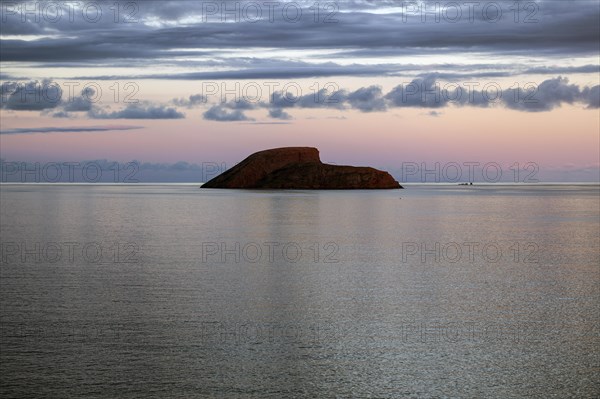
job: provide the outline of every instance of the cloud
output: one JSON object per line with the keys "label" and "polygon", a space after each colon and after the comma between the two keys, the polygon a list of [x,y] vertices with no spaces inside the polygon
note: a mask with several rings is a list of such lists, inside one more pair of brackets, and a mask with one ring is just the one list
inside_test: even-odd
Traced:
{"label": "cloud", "polygon": [[[436,72],[422,75],[405,83],[396,86],[385,94],[377,84],[350,91],[331,83],[317,91],[302,95],[289,91],[273,91],[270,101],[254,102],[243,99],[214,104],[203,114],[204,119],[223,122],[251,121],[244,111],[259,109],[267,109],[271,119],[290,120],[294,118],[286,110],[291,108],[310,109],[357,110],[361,112],[385,112],[392,108],[420,108],[439,109],[450,106],[471,107],[503,107],[524,112],[540,112],[549,111],[565,104],[583,104],[589,109],[600,109],[600,86],[582,87],[569,83],[568,79],[560,76],[542,81],[539,85],[529,84],[521,87],[504,89],[494,82],[480,82],[458,83],[444,79],[446,74]],[[66,100],[60,98],[60,86],[49,80],[21,83],[7,82],[1,86],[3,108],[18,111],[38,111],[56,118],[69,118],[80,112],[85,112],[89,119],[182,119],[186,116],[175,107],[193,108],[207,103],[206,95],[193,94],[185,98],[174,98],[170,102],[174,107],[148,102],[129,104],[123,109],[112,111],[108,108],[100,108],[92,100],[97,93],[89,86],[77,96]]]}
{"label": "cloud", "polygon": [[[87,87],[80,92],[80,94],[68,99],[64,99],[61,85],[49,79],[45,79],[41,81],[35,80],[24,82],[15,82],[11,81],[3,82],[0,86],[1,108],[14,111],[41,111],[42,115],[50,115],[55,118],[72,118],[72,113],[87,112],[87,116],[92,119],[183,119],[186,115],[173,108],[160,105],[153,105],[147,102],[143,104],[131,104],[120,110],[110,112],[97,107],[94,102],[96,95],[96,90],[91,87]],[[185,102],[190,104],[198,102],[201,96],[193,95]]]}
{"label": "cloud", "polygon": [[254,120],[246,116],[242,110],[236,109],[232,110],[226,106],[220,105],[213,106],[203,114],[204,119],[209,120],[222,122],[245,121]]}
{"label": "cloud", "polygon": [[[569,84],[568,79],[561,77],[548,79],[537,85],[528,85],[514,89],[504,89],[494,82],[487,84],[473,83],[464,87],[455,83],[444,84],[437,79],[437,73],[417,78],[406,84],[402,84],[395,87],[385,95],[378,86],[365,87],[348,94],[343,89],[337,92],[341,101],[336,104],[337,108],[344,110],[349,108],[357,109],[362,112],[383,111],[393,108],[422,108],[439,109],[450,106],[492,107],[501,106],[511,109],[524,112],[539,112],[548,111],[566,104],[584,104],[590,109],[596,109],[600,107],[600,86],[582,88],[574,84]],[[280,92],[275,98],[275,105],[282,107],[289,107],[328,108],[329,104],[324,104],[313,100],[312,104],[307,104],[308,96],[304,97],[305,102],[288,103]],[[431,111],[430,116],[437,116],[442,113]]]}
{"label": "cloud", "polygon": [[70,118],[73,116],[67,112],[61,111],[60,111],[52,114],[52,117],[57,118]]}
{"label": "cloud", "polygon": [[261,125],[287,125],[292,124],[289,122],[282,122],[284,121],[278,122],[256,122],[252,121],[250,122],[243,122],[242,124]]}
{"label": "cloud", "polygon": [[90,118],[95,119],[180,119],[185,118],[185,114],[182,113],[173,108],[160,105],[144,104],[146,105],[138,104],[131,104],[122,110],[109,112],[102,110],[91,109],[88,114]]}
{"label": "cloud", "polygon": [[596,74],[600,73],[600,65],[590,65],[585,65],[576,67],[564,66],[545,66],[526,69],[523,73],[526,74],[562,74],[585,73]]}
{"label": "cloud", "polygon": [[[464,2],[455,2],[462,7],[462,15],[459,21],[449,21],[444,12],[440,21],[429,11],[423,12],[424,2],[401,2],[397,0],[380,2],[350,1],[334,3],[338,7],[333,23],[326,23],[309,10],[310,2],[298,1],[305,8],[301,19],[292,23],[281,16],[281,4],[274,21],[268,21],[268,11],[263,9],[263,19],[255,22],[224,20],[218,16],[208,19],[203,11],[204,2],[172,1],[161,5],[156,2],[135,2],[139,8],[135,23],[113,23],[113,18],[104,18],[93,24],[79,16],[72,22],[65,16],[60,22],[52,22],[44,18],[28,18],[23,22],[19,13],[5,15],[2,26],[2,48],[3,62],[101,62],[121,60],[149,60],[162,61],[177,65],[181,58],[198,57],[213,58],[226,52],[233,56],[243,42],[243,49],[324,50],[343,52],[354,58],[390,55],[430,54],[441,55],[462,52],[472,53],[528,55],[533,48],[539,54],[554,55],[597,54],[598,21],[600,12],[596,1],[542,1],[530,2],[534,5],[533,16],[527,10],[517,15],[513,12],[515,0],[499,0],[492,2],[503,10],[500,20],[491,21],[490,14],[483,11],[484,4],[479,4],[475,13],[470,13]],[[407,10],[403,3],[420,3],[421,10]],[[234,6],[240,2],[219,1],[215,4]],[[20,35],[37,35],[35,40],[22,40]],[[441,2],[445,8],[450,2]],[[264,70],[272,75],[277,72]],[[369,73],[367,67],[361,72]],[[298,73],[311,72],[304,69]]]}
{"label": "cloud", "polygon": [[138,126],[107,125],[103,126],[63,127],[52,127],[30,128],[17,128],[0,130],[0,134],[5,135],[29,134],[50,133],[73,133],[96,132],[124,130],[130,130],[141,129],[144,127]]}
{"label": "cloud", "polygon": [[347,95],[345,99],[352,108],[358,109],[363,112],[383,111],[386,110],[387,106],[382,94],[382,88],[379,86],[369,86],[371,87],[361,88]]}
{"label": "cloud", "polygon": [[[223,71],[151,74],[143,75],[115,75],[83,76],[73,77],[73,79],[82,80],[113,80],[134,79],[139,80],[143,79],[188,80],[199,80],[203,81],[212,80],[274,79],[293,79],[323,77],[350,76],[359,76],[370,77],[391,74],[399,70],[392,65],[340,65],[333,63],[327,63],[325,64],[307,64],[295,66],[273,67],[245,68]],[[273,58],[273,64],[278,63]],[[235,60],[230,60],[230,62],[235,62]]]}
{"label": "cloud", "polygon": [[572,84],[568,84],[568,79],[560,77],[544,81],[536,87],[529,89],[525,88],[509,89],[505,92],[502,98],[504,103],[508,108],[522,111],[535,112],[548,111],[560,106],[565,103],[572,104],[583,99],[579,86]]}
{"label": "cloud", "polygon": [[34,80],[24,82],[4,82],[0,87],[0,91],[2,108],[17,111],[41,111],[45,113],[49,113],[55,110],[54,117],[68,117],[70,112],[87,112],[91,110],[93,106],[92,100],[97,92],[93,88],[88,87],[81,91],[80,95],[74,97],[66,100],[62,97],[64,93],[61,85],[48,79],[40,81]]}
{"label": "cloud", "polygon": [[4,104],[5,99],[5,95],[14,93],[17,88],[18,82],[12,81],[4,81],[0,86],[0,95],[2,95],[2,104]]}
{"label": "cloud", "polygon": [[293,119],[291,115],[281,109],[277,108],[274,108],[269,110],[269,116],[274,119],[287,120]]}
{"label": "cloud", "polygon": [[251,103],[241,101],[224,103],[212,106],[204,115],[205,119],[227,122],[248,120],[243,110],[260,108],[269,110],[269,116],[274,119],[289,120],[293,117],[284,110],[295,108],[348,110],[353,109],[363,112],[384,112],[396,108],[414,108],[433,109],[427,115],[434,116],[442,115],[436,110],[451,106],[464,107],[502,107],[523,112],[539,112],[548,111],[566,104],[582,104],[592,110],[600,107],[600,86],[582,88],[573,84],[569,84],[568,79],[561,77],[546,80],[538,85],[504,89],[494,82],[485,84],[474,82],[464,86],[456,83],[444,83],[439,81],[436,73],[414,79],[408,83],[399,85],[384,94],[382,88],[378,86],[363,87],[351,92],[341,89],[329,92],[325,89],[302,96],[295,96],[291,92],[274,91],[271,102]]}
{"label": "cloud", "polygon": [[290,91],[274,91],[268,104],[264,103],[262,105],[263,107],[284,108],[329,108],[344,109],[344,99],[346,95],[345,91],[339,89],[335,83],[329,88],[325,88],[321,89],[316,92],[303,95],[298,95]]}
{"label": "cloud", "polygon": [[504,106],[510,109],[527,112],[537,112],[548,111],[566,104],[584,103],[590,108],[598,108],[598,86],[581,88],[576,85],[568,83],[568,79],[561,77],[546,80],[538,85],[532,84],[517,88],[502,89],[497,83],[470,85],[465,87],[455,84],[439,84],[436,74],[416,79],[406,85],[399,85],[385,95],[391,106],[400,107],[442,108],[450,105],[480,107]]}
{"label": "cloud", "polygon": [[176,98],[170,101],[175,105],[181,107],[192,108],[199,105],[203,104],[207,102],[207,100],[206,96],[199,94],[195,94],[197,95],[191,95],[187,98]]}
{"label": "cloud", "polygon": [[55,108],[60,104],[62,95],[62,90],[60,86],[48,80],[45,80],[41,82],[36,80],[24,83],[8,82],[2,85],[2,93],[1,104],[3,109],[22,111],[41,111]]}
{"label": "cloud", "polygon": [[252,110],[257,108],[258,107],[258,103],[256,103],[241,99],[232,101],[221,103],[221,106],[234,110]]}
{"label": "cloud", "polygon": [[441,91],[438,86],[435,75],[426,77],[418,78],[405,85],[403,84],[397,86],[385,95],[385,99],[389,101],[392,106],[401,107],[438,108],[445,107],[453,96],[443,96]]}
{"label": "cloud", "polygon": [[[363,77],[421,75],[430,75],[435,73],[438,78],[451,80],[456,79],[495,78],[535,74],[598,74],[600,67],[596,65],[588,65],[573,67],[551,65],[532,68],[526,64],[459,64],[455,63],[433,64],[416,64],[384,63],[363,65],[359,64],[346,65],[330,61],[325,63],[311,63],[296,61],[283,61],[273,58],[260,59],[252,58],[227,58],[216,65],[222,67],[225,62],[232,70],[177,73],[112,75],[78,76],[72,77],[73,80],[127,80],[131,79],[140,80],[160,79],[165,80],[197,80],[206,81],[268,79],[289,79],[350,76]],[[188,106],[190,102],[186,99],[175,99],[171,101],[180,106]],[[329,57],[341,57],[344,53],[325,55]],[[397,57],[399,52],[395,51],[386,55]],[[48,67],[67,67],[62,64],[57,65],[49,64]],[[433,71],[424,74],[422,70]],[[265,65],[263,61],[268,61],[270,65]],[[179,63],[187,65],[184,61]],[[191,66],[197,66],[191,62]]]}
{"label": "cloud", "polygon": [[[530,1],[519,15],[514,12],[515,0],[477,3],[472,21],[467,2],[440,2],[443,9],[457,3],[462,10],[460,21],[448,21],[447,14],[434,15],[437,6],[421,1],[382,0],[378,1],[352,0],[331,3],[336,7],[333,23],[325,23],[326,12],[315,20],[313,0],[299,0],[293,3],[303,7],[302,19],[293,23],[283,17],[280,2],[272,22],[262,2],[255,3],[263,7],[262,19],[254,22],[223,20],[222,15],[206,15],[206,2],[174,1],[166,2],[136,2],[135,23],[114,23],[112,12],[93,24],[84,19],[79,6],[73,22],[65,13],[59,22],[27,15],[24,22],[21,13],[6,11],[1,28],[2,68],[0,79],[5,80],[24,73],[16,67],[61,69],[61,76],[82,80],[140,80],[144,79],[205,81],[218,80],[302,79],[347,76],[372,78],[401,76],[406,79],[436,75],[436,79],[457,80],[532,75],[598,74],[598,23],[600,11],[596,1]],[[56,116],[67,117],[76,112],[91,112],[94,105],[82,98],[66,104],[42,100],[17,101],[21,92],[1,105],[6,109],[18,111],[55,110]],[[326,108],[355,109],[365,112],[384,111],[391,102],[365,87],[354,93],[339,93],[341,106],[329,101]],[[200,107],[206,100],[200,93],[189,97],[172,99],[168,105],[179,109]],[[273,108],[324,108],[319,101],[304,98],[291,105],[275,104]],[[493,3],[503,10],[500,21],[487,21],[482,8]],[[245,6],[243,1],[217,1],[210,4],[235,9]],[[46,2],[10,1],[8,7],[27,4],[28,9],[43,7]],[[475,57],[464,64],[443,62],[471,55]],[[126,18],[129,1],[119,0],[122,18]],[[476,98],[472,104],[487,106],[485,99]],[[590,91],[589,107],[596,105],[594,93]],[[437,102],[429,99],[423,106],[432,108]],[[91,67],[103,73],[82,72]],[[417,5],[428,8],[423,16],[423,9],[413,9]],[[423,65],[429,58],[436,61]],[[478,58],[486,61],[471,63]],[[91,115],[103,115],[100,110]],[[408,59],[415,63],[401,63]],[[514,105],[526,111],[527,107]]]}
{"label": "cloud", "polygon": [[581,91],[581,97],[588,105],[588,109],[595,109],[600,108],[600,85],[597,85],[591,88],[587,87]]}
{"label": "cloud", "polygon": [[91,110],[93,105],[91,99],[95,96],[96,92],[92,87],[88,87],[81,91],[81,95],[68,100],[63,106],[64,112],[86,112]]}

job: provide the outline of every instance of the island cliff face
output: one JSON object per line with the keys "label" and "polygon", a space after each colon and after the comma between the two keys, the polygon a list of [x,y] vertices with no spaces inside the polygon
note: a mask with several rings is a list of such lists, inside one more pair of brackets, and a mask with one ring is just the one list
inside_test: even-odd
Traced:
{"label": "island cliff face", "polygon": [[398,189],[403,187],[388,173],[369,167],[340,166],[321,163],[318,149],[310,147],[286,147],[261,151],[253,154],[232,168],[204,184],[201,188],[262,189]]}

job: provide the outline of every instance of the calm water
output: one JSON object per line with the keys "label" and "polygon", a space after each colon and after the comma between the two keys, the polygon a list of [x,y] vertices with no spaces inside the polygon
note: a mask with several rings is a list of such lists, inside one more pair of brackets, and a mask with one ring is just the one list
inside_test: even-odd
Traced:
{"label": "calm water", "polygon": [[535,398],[596,397],[600,394],[600,205],[599,186],[509,186],[503,187],[413,186],[400,191],[304,192],[198,190],[198,186],[72,186],[4,185],[0,187],[2,257],[0,267],[1,308],[0,397],[228,397],[284,397]]}

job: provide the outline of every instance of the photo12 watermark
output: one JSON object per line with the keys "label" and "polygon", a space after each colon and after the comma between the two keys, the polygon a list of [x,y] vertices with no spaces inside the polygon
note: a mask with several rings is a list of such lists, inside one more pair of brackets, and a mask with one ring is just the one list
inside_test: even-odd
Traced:
{"label": "photo12 watermark", "polygon": [[501,182],[522,183],[539,183],[538,175],[540,168],[538,164],[534,162],[526,162],[522,163],[516,162],[509,164],[491,161],[487,162],[471,161],[462,162],[456,161],[449,162],[402,162],[400,173],[400,181],[404,183],[439,183],[443,182],[447,183],[474,182],[497,183]]}
{"label": "photo12 watermark", "polygon": [[197,183],[204,183],[219,175],[227,170],[227,164],[223,162],[204,162],[194,163],[180,162],[172,164],[144,163],[138,161],[124,162],[109,161],[105,160],[85,161],[29,162],[0,160],[0,183],[93,183],[116,184],[158,183],[166,181]]}
{"label": "photo12 watermark", "polygon": [[319,23],[329,24],[338,23],[339,7],[338,3],[331,1],[306,3],[302,3],[291,1],[203,1],[201,4],[201,18],[202,22],[218,22],[222,23],[227,22],[241,22],[254,23],[263,22],[274,23],[279,22],[295,24],[303,20]]}
{"label": "photo12 watermark", "polygon": [[99,242],[95,241],[85,242],[72,241],[64,242],[44,242],[12,241],[1,241],[0,246],[0,263],[8,265],[23,264],[59,264],[80,265],[91,264],[95,265],[104,264],[136,264],[140,262],[141,256],[140,247],[137,243],[129,242]]}
{"label": "photo12 watermark", "polygon": [[139,83],[132,81],[104,81],[100,82],[92,81],[62,81],[40,80],[26,82],[18,81],[4,81],[0,86],[0,104],[3,108],[11,110],[40,110],[55,108],[59,105],[63,105],[66,111],[90,111],[93,105],[101,103],[128,104],[137,104],[141,102],[138,96],[140,89]]}
{"label": "photo12 watermark", "polygon": [[401,247],[401,263],[437,263],[449,263],[453,264],[460,263],[498,263],[502,262],[517,263],[539,263],[539,245],[534,242],[522,242],[518,241],[510,242],[497,242],[492,241],[488,242],[402,242]]}
{"label": "photo12 watermark", "polygon": [[65,23],[82,23],[98,24],[102,23],[127,24],[136,24],[140,22],[140,7],[138,2],[125,0],[101,1],[57,0],[59,1],[42,0],[44,1],[2,1],[0,5],[0,20],[4,23],[17,21],[23,23],[31,22],[52,24]]}
{"label": "photo12 watermark", "polygon": [[540,2],[532,1],[434,1],[413,1],[407,0],[398,2],[396,7],[402,15],[402,23],[409,23],[413,22],[422,23],[468,23],[473,24],[479,22],[493,24],[508,21],[517,24],[533,24],[541,22]]}
{"label": "photo12 watermark", "polygon": [[32,163],[22,162],[10,162],[0,161],[0,181],[3,183],[73,183],[77,182],[94,183],[102,182],[125,183],[139,183],[139,178],[140,164],[137,162],[130,162],[123,164],[116,162],[109,163],[92,161],[88,162],[50,162],[44,163],[36,162]]}
{"label": "photo12 watermark", "polygon": [[398,337],[402,343],[443,344],[476,343],[486,344],[507,342],[516,343],[537,342],[552,331],[552,335],[558,335],[554,331],[558,331],[555,326],[544,323],[528,321],[493,321],[488,322],[472,321],[419,320],[403,322],[398,330]]}
{"label": "photo12 watermark", "polygon": [[339,84],[333,81],[301,83],[294,81],[285,82],[281,81],[246,81],[242,82],[238,81],[229,82],[221,81],[201,81],[200,88],[201,103],[206,103],[211,100],[223,103],[231,102],[251,105],[285,103],[291,105],[302,101],[306,102],[311,101],[315,104],[330,104],[342,102],[339,96],[341,90]]}
{"label": "photo12 watermark", "polygon": [[[382,87],[376,85],[352,89],[342,88],[338,82],[329,80],[307,82],[303,81],[201,81],[198,86],[199,94],[193,95],[193,104],[224,104],[239,110],[250,110],[258,108],[319,108],[358,109],[364,111],[383,111],[389,108],[404,108],[408,107],[437,109],[453,105],[459,107],[468,105],[481,108],[506,107],[513,109],[541,109],[544,105],[538,97],[539,86],[532,82],[515,82],[509,86],[492,81],[439,82],[435,75],[430,75],[397,84],[386,93]],[[192,103],[191,98],[189,102],[181,100],[175,104],[187,105]]]}
{"label": "photo12 watermark", "polygon": [[249,263],[252,264],[274,264],[306,262],[315,263],[339,263],[339,245],[335,242],[330,241],[323,243],[316,242],[302,243],[292,241],[288,242],[256,242],[252,241],[246,242],[234,241],[236,242],[201,242],[202,255],[201,259],[203,264]]}

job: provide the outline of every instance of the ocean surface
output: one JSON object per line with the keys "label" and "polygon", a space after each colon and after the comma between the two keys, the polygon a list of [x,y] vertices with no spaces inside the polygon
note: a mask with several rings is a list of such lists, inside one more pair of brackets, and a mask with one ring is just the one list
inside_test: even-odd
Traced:
{"label": "ocean surface", "polygon": [[202,190],[196,185],[69,185],[0,184],[0,328],[0,397],[190,398],[195,397],[255,398],[319,397],[428,398],[597,398],[600,394],[600,190],[599,185],[414,186],[392,191],[266,191]]}

